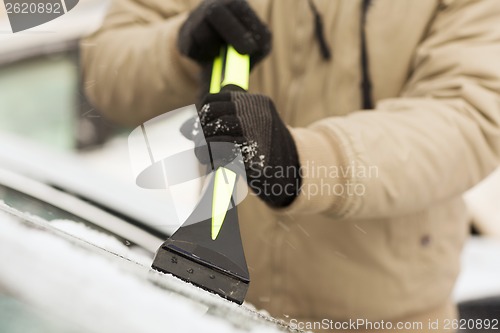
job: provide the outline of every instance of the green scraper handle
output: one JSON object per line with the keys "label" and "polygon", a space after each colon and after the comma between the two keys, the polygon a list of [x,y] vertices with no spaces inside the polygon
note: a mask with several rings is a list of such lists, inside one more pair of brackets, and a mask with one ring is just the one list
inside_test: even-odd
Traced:
{"label": "green scraper handle", "polygon": [[[249,72],[250,66],[249,56],[240,54],[231,46],[223,47],[220,55],[214,59],[212,74],[210,85],[210,93],[213,94],[219,93],[222,88],[229,85],[234,85],[248,91]],[[221,229],[231,202],[237,176],[235,172],[223,167],[219,167],[215,173],[212,203],[212,216],[211,237],[214,242],[217,238]]]}
{"label": "green scraper handle", "polygon": [[221,54],[214,59],[210,87],[210,94],[216,94],[224,87],[228,85],[234,85],[248,91],[250,64],[250,60],[248,55],[243,55],[237,52],[234,47],[230,45],[221,49]]}

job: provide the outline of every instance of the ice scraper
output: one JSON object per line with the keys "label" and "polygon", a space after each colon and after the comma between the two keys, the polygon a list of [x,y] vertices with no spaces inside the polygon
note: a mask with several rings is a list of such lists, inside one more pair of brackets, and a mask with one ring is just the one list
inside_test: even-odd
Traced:
{"label": "ice scraper", "polygon": [[[221,165],[215,172],[195,209],[179,229],[159,247],[153,262],[152,268],[162,272],[168,273],[236,303],[241,304],[247,292],[250,280],[241,239],[236,205],[234,199],[236,182],[238,173]],[[249,57],[238,53],[233,47],[229,46],[221,51],[221,55],[214,60],[210,85],[210,93],[218,93],[224,86],[235,85],[245,90],[248,90],[249,66]],[[210,218],[206,218],[206,210],[211,210]]]}

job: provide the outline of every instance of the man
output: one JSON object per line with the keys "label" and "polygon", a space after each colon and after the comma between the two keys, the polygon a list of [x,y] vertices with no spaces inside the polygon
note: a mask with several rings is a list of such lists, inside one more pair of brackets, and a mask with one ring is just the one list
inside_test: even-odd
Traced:
{"label": "man", "polygon": [[[500,163],[500,3],[495,0],[398,0],[263,0],[243,1],[115,0],[100,30],[82,43],[85,80],[95,82],[86,90],[93,102],[111,119],[134,126],[159,114],[196,102],[203,85],[200,75],[222,44],[229,43],[251,56],[252,68],[249,93],[229,91],[203,98],[202,124],[207,140],[226,140],[256,148],[246,167],[254,193],[239,207],[242,235],[252,280],[247,300],[275,316],[303,323],[330,319],[337,322],[362,319],[395,323],[421,322],[423,332],[437,319],[442,330],[444,321],[457,318],[450,296],[459,268],[459,255],[467,230],[467,215],[461,194],[485,177]],[[218,121],[231,125],[227,131],[212,125]],[[272,170],[292,170],[279,176]],[[273,187],[289,191],[269,191]]]}

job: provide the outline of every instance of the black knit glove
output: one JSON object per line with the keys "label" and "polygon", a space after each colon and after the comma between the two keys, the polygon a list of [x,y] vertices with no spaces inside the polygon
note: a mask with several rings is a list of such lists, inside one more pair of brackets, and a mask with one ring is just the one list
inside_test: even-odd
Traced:
{"label": "black knit glove", "polygon": [[230,44],[240,53],[250,55],[251,66],[255,64],[267,55],[271,48],[271,34],[267,27],[263,24],[256,14],[244,0],[205,0],[191,13],[181,28],[178,37],[178,46],[181,53],[201,63],[211,62],[220,52],[222,46]]}
{"label": "black knit glove", "polygon": [[[300,164],[295,143],[289,131],[279,116],[271,99],[267,96],[237,91],[225,92],[206,96],[199,112],[199,117],[205,138],[208,144],[215,142],[231,142],[240,148],[245,166],[249,186],[259,197],[272,206],[277,207],[284,207],[292,203],[298,193],[301,183],[299,172]],[[198,150],[197,156],[203,164],[208,164],[207,155]],[[199,136],[194,141],[200,140]]]}

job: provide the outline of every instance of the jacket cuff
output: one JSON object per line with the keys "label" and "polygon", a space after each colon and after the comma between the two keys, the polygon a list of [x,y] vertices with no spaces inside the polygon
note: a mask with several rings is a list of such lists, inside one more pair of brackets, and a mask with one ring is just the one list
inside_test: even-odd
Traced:
{"label": "jacket cuff", "polygon": [[320,132],[304,128],[289,128],[290,131],[295,141],[300,163],[300,174],[302,178],[302,184],[298,195],[291,205],[277,210],[279,212],[285,214],[316,214],[330,211],[334,214],[341,211],[345,201],[345,196],[336,194],[342,192],[345,183],[345,179],[339,171],[339,166],[344,164],[339,142],[332,142],[331,137],[326,137]]}

